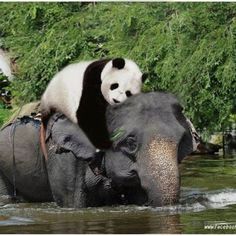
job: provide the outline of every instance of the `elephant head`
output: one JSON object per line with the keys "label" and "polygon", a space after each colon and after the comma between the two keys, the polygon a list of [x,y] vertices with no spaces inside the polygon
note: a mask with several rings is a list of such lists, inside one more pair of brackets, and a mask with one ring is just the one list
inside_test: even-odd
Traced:
{"label": "elephant head", "polygon": [[127,202],[133,204],[144,204],[154,206],[159,206],[168,204],[172,204],[178,201],[180,189],[180,178],[178,165],[184,157],[193,151],[193,139],[188,122],[182,112],[182,108],[176,97],[168,93],[158,92],[152,93],[140,94],[132,97],[121,104],[109,107],[107,111],[107,126],[113,142],[111,149],[106,152],[105,167],[107,174],[112,180],[115,188],[121,192]]}

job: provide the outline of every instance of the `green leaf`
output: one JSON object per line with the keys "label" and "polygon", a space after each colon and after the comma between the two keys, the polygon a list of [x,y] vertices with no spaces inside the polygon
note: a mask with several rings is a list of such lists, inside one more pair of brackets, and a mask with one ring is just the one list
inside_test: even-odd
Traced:
{"label": "green leaf", "polygon": [[117,129],[111,134],[110,139],[110,140],[114,142],[115,141],[119,139],[126,133],[125,130],[121,129],[123,128],[119,128]]}

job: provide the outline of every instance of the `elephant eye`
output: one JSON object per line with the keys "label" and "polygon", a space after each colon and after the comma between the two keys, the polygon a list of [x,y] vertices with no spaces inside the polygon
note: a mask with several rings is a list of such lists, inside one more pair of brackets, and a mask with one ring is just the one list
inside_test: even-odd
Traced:
{"label": "elephant eye", "polygon": [[121,146],[121,150],[127,153],[128,154],[135,154],[136,150],[137,152],[138,146],[137,141],[135,137],[136,136],[131,135],[133,136],[129,136],[124,140],[122,141]]}

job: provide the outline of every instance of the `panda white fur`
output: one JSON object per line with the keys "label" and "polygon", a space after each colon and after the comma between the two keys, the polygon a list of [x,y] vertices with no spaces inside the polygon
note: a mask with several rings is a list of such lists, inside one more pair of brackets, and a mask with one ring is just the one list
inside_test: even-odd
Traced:
{"label": "panda white fur", "polygon": [[138,93],[141,91],[142,82],[144,81],[145,77],[141,72],[138,66],[132,60],[120,58],[117,58],[112,60],[107,59],[92,61],[85,61],[69,65],[55,75],[46,89],[41,99],[41,110],[43,122],[47,120],[51,113],[57,111],[62,113],[73,122],[78,124],[84,131],[96,147],[101,148],[107,148],[110,144],[109,138],[106,127],[105,114],[108,103],[112,105],[122,102],[128,97]]}

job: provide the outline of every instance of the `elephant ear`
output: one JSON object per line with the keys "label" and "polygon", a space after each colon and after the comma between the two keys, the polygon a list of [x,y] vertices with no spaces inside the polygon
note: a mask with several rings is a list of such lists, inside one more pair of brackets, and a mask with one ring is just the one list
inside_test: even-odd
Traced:
{"label": "elephant ear", "polygon": [[[55,152],[58,154],[62,154],[67,152],[71,152],[78,159],[86,161],[89,165],[94,174],[97,175],[102,173],[102,164],[104,153],[94,147],[83,131],[79,127],[79,126],[69,121],[66,117],[62,115],[58,115],[56,112],[50,119],[47,127],[48,141],[50,137],[53,143],[56,147]],[[50,151],[50,146],[49,149]]]}
{"label": "elephant ear", "polygon": [[197,148],[200,143],[200,137],[191,121],[186,117],[186,122],[188,123],[190,134],[191,132],[192,138],[193,152],[197,150]]}
{"label": "elephant ear", "polygon": [[50,120],[48,126],[50,130],[46,132],[51,134],[49,135],[52,139],[53,143],[56,144],[57,148],[57,152],[71,152],[78,158],[87,161],[89,161],[96,156],[96,149],[89,140],[82,130],[75,124],[69,121],[66,117],[62,116],[61,116],[57,119],[51,119],[53,123],[54,124],[50,124]]}
{"label": "elephant ear", "polygon": [[184,116],[184,121],[181,122],[183,126],[186,130],[186,132],[181,141],[179,148],[178,162],[181,163],[182,160],[188,155],[197,150],[197,148],[200,143],[200,137],[197,132],[192,123],[188,118]]}

